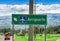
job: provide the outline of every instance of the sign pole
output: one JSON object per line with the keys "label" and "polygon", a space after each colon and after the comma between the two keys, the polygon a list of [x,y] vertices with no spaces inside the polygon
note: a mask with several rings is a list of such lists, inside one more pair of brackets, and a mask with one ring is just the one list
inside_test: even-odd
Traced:
{"label": "sign pole", "polygon": [[14,23],[12,26],[12,41],[14,41]]}
{"label": "sign pole", "polygon": [[44,40],[46,41],[46,24],[45,27],[45,39]]}
{"label": "sign pole", "polygon": [[25,37],[26,35],[26,24],[25,26]]}
{"label": "sign pole", "polygon": [[[29,33],[28,31],[29,36],[28,41],[33,41],[33,35],[34,33],[32,25],[29,25]],[[29,14],[31,14],[32,16],[33,12],[33,0],[29,0]]]}

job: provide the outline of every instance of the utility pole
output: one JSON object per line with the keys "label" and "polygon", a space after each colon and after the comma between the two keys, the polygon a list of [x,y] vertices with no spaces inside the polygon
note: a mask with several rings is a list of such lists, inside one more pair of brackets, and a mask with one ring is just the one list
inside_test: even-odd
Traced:
{"label": "utility pole", "polygon": [[[34,29],[33,25],[29,25],[29,36],[28,41],[33,41],[34,35]],[[33,13],[33,1],[35,0],[29,0],[29,14],[32,15]]]}

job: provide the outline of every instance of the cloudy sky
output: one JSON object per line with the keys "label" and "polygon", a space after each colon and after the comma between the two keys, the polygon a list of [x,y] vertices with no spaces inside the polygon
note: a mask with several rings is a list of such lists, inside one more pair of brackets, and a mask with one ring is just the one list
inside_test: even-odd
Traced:
{"label": "cloudy sky", "polygon": [[[11,15],[14,14],[29,14],[29,0],[0,0],[0,26],[10,26],[11,24]],[[36,8],[34,8],[36,12],[34,13],[37,14],[47,14],[48,25],[60,25],[60,0],[34,0],[34,7]]]}
{"label": "cloudy sky", "polygon": [[[0,16],[1,16],[5,15],[3,16],[7,15],[11,15],[13,13],[26,14],[30,13],[29,12],[29,0],[0,0]],[[52,0],[54,1],[50,0],[34,0],[34,3],[36,8],[35,11],[36,9],[36,14],[48,13],[52,13],[55,14],[55,13],[59,14],[60,12],[60,0]]]}

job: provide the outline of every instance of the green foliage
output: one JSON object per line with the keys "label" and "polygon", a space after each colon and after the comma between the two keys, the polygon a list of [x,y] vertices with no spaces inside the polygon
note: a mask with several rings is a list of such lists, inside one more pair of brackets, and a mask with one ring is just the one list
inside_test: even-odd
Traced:
{"label": "green foliage", "polygon": [[46,28],[46,33],[49,34],[60,34],[60,26],[56,26],[54,27],[50,27]]}
{"label": "green foliage", "polygon": [[38,27],[34,27],[34,33],[37,33],[35,34],[39,33],[39,31]]}
{"label": "green foliage", "polygon": [[4,33],[9,32],[11,32],[11,29],[9,28],[4,28],[3,31],[4,29]]}
{"label": "green foliage", "polygon": [[[46,39],[46,41],[55,41],[60,38],[60,34],[47,34]],[[15,36],[14,41],[28,41],[28,36],[27,35],[25,36]],[[45,38],[43,34],[42,35],[41,37],[39,34],[36,34],[36,39],[35,37],[34,41],[44,41]]]}

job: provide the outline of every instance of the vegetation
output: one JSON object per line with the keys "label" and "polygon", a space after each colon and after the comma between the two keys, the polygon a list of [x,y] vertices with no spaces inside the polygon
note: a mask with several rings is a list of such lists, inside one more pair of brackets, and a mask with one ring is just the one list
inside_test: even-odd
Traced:
{"label": "vegetation", "polygon": [[4,29],[0,29],[0,33],[3,33],[5,35],[7,33],[11,33],[8,35],[12,35],[11,31],[13,31],[9,28],[2,28]]}
{"label": "vegetation", "polygon": [[[60,34],[47,34],[46,39],[46,41],[55,41],[59,39],[60,38]],[[27,35],[25,36],[15,36],[15,37],[14,41],[28,41],[28,36]],[[41,37],[39,34],[37,34],[35,39],[33,40],[36,41],[44,41],[44,38],[45,40],[43,33]]]}
{"label": "vegetation", "polygon": [[[46,39],[47,41],[55,41],[60,38],[60,26],[55,26],[55,27],[50,26],[46,28]],[[28,41],[28,28],[27,31],[24,28],[21,33],[21,30],[14,30],[14,35],[16,36],[14,37],[14,41],[20,41],[21,40],[21,41]],[[45,32],[44,31],[45,31],[45,28],[44,27],[39,27],[37,26],[37,27],[36,26],[34,27],[34,36],[35,36],[34,41],[44,41],[44,34]],[[12,29],[9,28],[0,29],[0,33],[6,33],[6,32],[10,32],[13,31]],[[22,33],[22,34],[21,34]]]}
{"label": "vegetation", "polygon": [[[60,34],[60,26],[56,26],[54,27],[47,27],[46,29],[46,33],[49,34]],[[43,34],[44,32],[45,31],[43,27],[38,28],[40,27],[34,27],[34,34]],[[5,29],[0,29],[0,33],[3,33],[9,32],[13,31],[9,28],[3,28]],[[22,32],[19,30],[14,30],[14,34]],[[28,29],[27,32],[25,29],[23,30],[22,31],[23,34],[28,33]]]}
{"label": "vegetation", "polygon": [[[57,26],[53,27],[47,27],[46,30],[46,34],[60,34],[60,26]],[[36,29],[34,31],[37,35],[37,33],[42,34],[44,33],[45,29],[41,27],[40,28],[38,27],[33,28]]]}
{"label": "vegetation", "polygon": [[[60,38],[60,26],[56,26],[54,27],[47,27],[46,30],[46,41],[55,41]],[[44,41],[45,37],[44,38],[44,33],[45,29],[42,27],[38,28],[40,27],[34,27],[34,38],[35,36],[34,41]],[[14,39],[14,41],[21,41],[19,40],[24,41],[28,41],[28,35],[22,36],[18,36],[16,35]],[[27,33],[29,32],[24,30],[21,32]]]}

